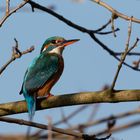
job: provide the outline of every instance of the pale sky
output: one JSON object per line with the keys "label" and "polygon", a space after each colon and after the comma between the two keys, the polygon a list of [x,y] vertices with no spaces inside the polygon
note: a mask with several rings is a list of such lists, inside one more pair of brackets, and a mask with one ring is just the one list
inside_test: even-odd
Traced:
{"label": "pale sky", "polygon": [[[11,16],[0,29],[0,67],[11,57],[11,50],[13,45],[15,45],[14,38],[18,40],[21,50],[25,50],[32,45],[35,45],[35,52],[26,55],[15,61],[5,70],[0,79],[1,93],[0,103],[10,102],[24,99],[23,96],[18,94],[22,84],[24,74],[28,66],[36,55],[38,55],[41,47],[46,38],[57,35],[69,39],[79,38],[81,40],[67,48],[64,53],[65,67],[62,77],[54,87],[52,91],[54,95],[66,94],[75,92],[86,91],[96,91],[101,89],[106,84],[111,84],[117,68],[118,62],[106,52],[87,35],[76,30],[70,27],[49,14],[37,11],[38,12],[19,12]],[[69,0],[60,0],[59,2],[56,0],[48,1],[42,0],[41,2],[44,6],[55,5],[56,9],[55,11],[74,22],[90,29],[96,29],[107,22],[111,15],[107,10],[90,1],[86,0],[81,3],[73,2]],[[115,23],[116,27],[120,28],[121,31],[117,32],[117,38],[114,38],[113,35],[102,36],[98,35],[97,37],[112,49],[118,51],[122,51],[126,44],[128,22],[121,19],[118,19]],[[140,84],[139,72],[136,72],[124,66],[121,70],[115,88],[118,89],[140,89],[139,82]],[[139,102],[135,103],[102,104],[101,103],[100,109],[97,114],[96,119],[114,114],[131,110],[139,107]],[[107,0],[106,2],[119,11],[130,16],[134,16],[140,18],[139,14],[140,0],[131,1],[133,0],[122,1],[120,0],[115,1]],[[60,109],[50,109],[36,112],[34,120],[43,124],[46,120],[47,116],[50,116],[54,122],[59,119],[58,114],[60,114]],[[27,127],[14,124],[1,123],[0,128],[0,134],[9,134],[26,133]],[[111,135],[117,139],[130,140],[140,137],[139,131],[140,127],[136,127],[136,128]],[[87,119],[88,113],[92,110],[90,108],[83,112],[79,115],[74,117],[70,122],[73,124],[82,122]],[[131,42],[131,46],[134,42],[136,37],[140,37],[140,25],[136,24],[133,24],[133,28]],[[118,121],[118,125],[132,121],[139,120],[139,115],[124,120]],[[76,106],[72,107],[64,107],[65,114],[69,114],[71,111],[76,109]],[[28,119],[27,113],[23,114],[15,115],[11,117]],[[87,129],[91,133],[100,130],[105,127],[105,125],[99,128]],[[129,63],[139,58],[137,57],[129,57],[127,59]],[[110,25],[105,31],[111,30]],[[5,13],[0,12],[0,16]],[[140,51],[139,47],[138,45],[137,51]],[[66,127],[65,125],[61,125],[61,127]],[[1,3],[6,1],[2,0]]]}

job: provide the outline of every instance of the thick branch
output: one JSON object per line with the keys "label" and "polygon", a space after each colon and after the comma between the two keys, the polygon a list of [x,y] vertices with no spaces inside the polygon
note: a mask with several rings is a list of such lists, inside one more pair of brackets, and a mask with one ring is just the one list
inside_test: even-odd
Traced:
{"label": "thick branch", "polygon": [[[37,110],[39,110],[53,108],[65,106],[79,105],[82,104],[100,103],[108,103],[125,102],[136,101],[140,101],[140,90],[128,90],[114,91],[113,96],[110,97],[108,93],[109,92],[111,92],[108,90],[104,90],[106,91],[91,92],[87,92],[75,93],[66,95],[62,95],[51,97],[50,98],[46,100],[46,98],[38,99],[37,102]],[[27,112],[26,102],[24,101],[19,101],[15,102],[9,102],[11,103],[0,104],[0,116],[10,115],[15,114]]]}

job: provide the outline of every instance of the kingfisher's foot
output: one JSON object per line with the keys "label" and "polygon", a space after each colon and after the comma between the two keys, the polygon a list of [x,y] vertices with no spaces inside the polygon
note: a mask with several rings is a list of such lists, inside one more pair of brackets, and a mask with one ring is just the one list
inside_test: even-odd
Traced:
{"label": "kingfisher's foot", "polygon": [[47,99],[52,96],[55,96],[53,94],[49,93],[48,92],[46,99]]}

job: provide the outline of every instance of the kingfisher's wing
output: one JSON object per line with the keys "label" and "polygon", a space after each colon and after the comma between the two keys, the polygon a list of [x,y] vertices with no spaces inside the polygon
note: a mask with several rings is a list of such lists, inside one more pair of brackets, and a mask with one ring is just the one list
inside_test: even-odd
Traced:
{"label": "kingfisher's wing", "polygon": [[24,78],[24,83],[25,89],[29,92],[27,93],[32,93],[34,92],[44,85],[58,70],[59,57],[55,55],[49,54],[40,54],[39,57],[35,58],[32,63],[29,67]]}
{"label": "kingfisher's wing", "polygon": [[[24,81],[23,81],[21,89],[19,93],[21,95],[23,92]],[[27,69],[24,76],[24,80],[28,71]]]}

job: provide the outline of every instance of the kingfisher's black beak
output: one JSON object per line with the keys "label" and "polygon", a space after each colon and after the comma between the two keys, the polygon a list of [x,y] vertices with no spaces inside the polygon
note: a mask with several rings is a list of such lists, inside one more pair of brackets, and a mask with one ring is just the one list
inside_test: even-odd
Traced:
{"label": "kingfisher's black beak", "polygon": [[65,47],[76,42],[80,40],[81,39],[74,39],[70,40],[64,40],[62,43],[63,47]]}

